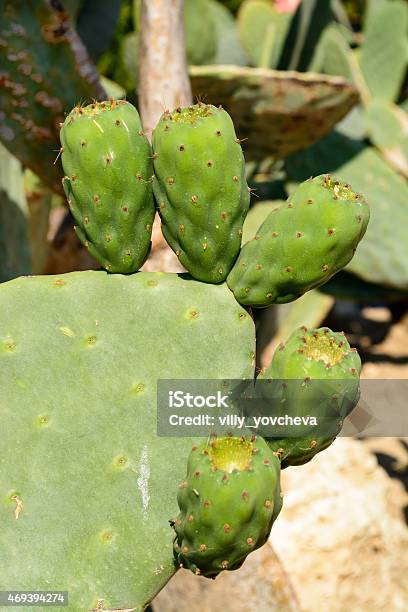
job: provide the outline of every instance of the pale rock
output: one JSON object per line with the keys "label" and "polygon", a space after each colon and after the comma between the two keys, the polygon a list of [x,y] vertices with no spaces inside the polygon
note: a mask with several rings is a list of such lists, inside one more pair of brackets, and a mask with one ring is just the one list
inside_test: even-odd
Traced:
{"label": "pale rock", "polygon": [[284,496],[283,509],[273,528],[270,540],[293,584],[302,609],[306,612],[320,610],[327,612],[368,612],[380,610],[395,612],[408,610],[408,531],[401,511],[408,501],[401,484],[390,479],[384,470],[379,466],[375,457],[361,442],[341,437],[328,449],[303,466],[288,468],[281,473]]}

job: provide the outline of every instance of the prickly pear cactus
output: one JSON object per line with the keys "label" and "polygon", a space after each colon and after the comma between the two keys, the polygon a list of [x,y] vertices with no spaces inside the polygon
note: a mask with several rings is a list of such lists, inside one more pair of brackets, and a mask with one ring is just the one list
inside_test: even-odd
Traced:
{"label": "prickly pear cactus", "polygon": [[400,172],[403,176],[408,177],[408,113],[400,107],[392,103],[381,100],[375,100],[366,107],[365,117],[367,124],[367,130],[372,142],[376,145],[390,165]]}
{"label": "prickly pear cactus", "polygon": [[361,194],[355,193],[349,185],[338,181],[328,175],[320,175],[301,184],[285,205],[271,212],[253,239],[242,248],[238,259],[228,277],[227,282],[239,303],[259,307],[265,307],[273,303],[285,303],[295,300],[307,291],[323,284],[351,260],[359,242],[364,235],[369,219],[369,208]]}
{"label": "prickly pear cactus", "polygon": [[67,117],[61,129],[62,161],[65,174],[63,185],[70,208],[77,224],[76,229],[77,235],[97,262],[110,272],[129,273],[137,271],[143,264],[150,250],[150,240],[155,210],[152,191],[152,178],[153,172],[150,145],[143,133],[138,112],[132,105],[124,100],[94,103],[85,107],[76,106]]}
{"label": "prickly pear cactus", "polygon": [[224,281],[238,254],[241,242],[243,223],[248,209],[250,196],[245,177],[245,164],[239,141],[236,137],[233,124],[227,112],[220,108],[200,103],[194,106],[176,109],[173,113],[164,112],[153,134],[154,167],[155,175],[154,190],[162,222],[162,229],[164,236],[184,267],[198,280],[215,283]]}
{"label": "prickly pear cactus", "polygon": [[283,468],[292,465],[299,465],[310,461],[316,454],[329,446],[341,429],[343,420],[356,405],[359,397],[359,376],[361,369],[361,361],[356,349],[351,348],[343,333],[334,333],[329,328],[309,329],[302,327],[293,332],[287,341],[280,344],[276,350],[271,363],[259,376],[257,380],[263,382],[260,386],[260,394],[264,397],[278,397],[284,413],[296,418],[313,414],[317,420],[317,426],[311,434],[303,437],[269,438],[268,443],[270,448],[280,456]]}
{"label": "prickly pear cactus", "polygon": [[[251,315],[235,299],[224,280],[237,257],[249,198],[242,153],[229,114],[208,104],[164,114],[154,134],[155,189],[165,236],[191,274],[207,284],[183,275],[156,273],[108,274],[104,271],[20,278],[0,286],[0,418],[2,450],[0,463],[0,590],[66,588],[70,594],[67,610],[143,610],[181,564],[209,578],[240,566],[250,551],[264,544],[281,506],[279,483],[280,465],[302,463],[326,444],[325,439],[282,441],[242,438],[215,439],[196,448],[190,456],[187,478],[179,490],[180,516],[174,520],[176,543],[167,518],[177,512],[175,490],[183,475],[192,440],[157,435],[157,379],[225,379],[254,380],[255,336]],[[93,256],[111,272],[133,272],[142,264],[148,251],[153,214],[150,148],[141,131],[137,111],[124,100],[75,108],[68,116],[61,131],[65,189],[81,237]],[[239,300],[258,305],[287,301],[328,278],[350,259],[368,221],[368,206],[348,186],[323,176],[302,184],[293,198],[272,214],[276,226],[269,228],[269,217],[259,233],[261,240],[248,242],[240,254],[248,263],[248,271],[240,266],[231,273],[229,283]],[[347,343],[331,332],[320,330],[289,341],[270,367],[279,378],[298,378],[310,385],[298,395],[287,392],[287,405],[304,412],[314,407],[318,393],[323,394],[324,406],[342,417],[347,411],[325,389],[345,378],[354,390],[358,382],[359,360]],[[356,397],[342,394],[351,406]]]}
{"label": "prickly pear cactus", "polygon": [[233,437],[215,438],[192,448],[189,459],[186,479],[179,484],[178,500],[180,515],[171,522],[176,532],[174,548],[179,565],[207,578],[214,578],[223,570],[234,570],[241,566],[248,554],[265,543],[268,537],[273,523],[280,511],[282,504],[280,493],[280,470],[279,461],[261,437],[254,437],[250,439]]}

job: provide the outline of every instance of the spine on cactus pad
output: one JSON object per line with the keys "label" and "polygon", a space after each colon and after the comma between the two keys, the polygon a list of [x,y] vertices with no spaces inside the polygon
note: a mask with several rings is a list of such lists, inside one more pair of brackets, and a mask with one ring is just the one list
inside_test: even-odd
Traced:
{"label": "spine on cactus pad", "polygon": [[248,554],[265,543],[268,537],[273,523],[280,511],[282,504],[280,489],[280,469],[279,460],[261,437],[247,438],[227,437],[215,438],[193,447],[189,457],[186,479],[179,484],[178,499],[180,514],[171,523],[176,533],[174,549],[178,564],[199,575],[214,579],[222,570],[234,570],[241,566]]}
{"label": "spine on cactus pad", "polygon": [[261,226],[253,239],[244,245],[227,281],[238,302],[246,306],[266,307],[274,303],[285,303],[295,300],[307,291],[325,283],[351,260],[359,242],[364,236],[369,219],[369,207],[361,194],[355,193],[350,186],[327,175],[320,175],[301,184],[283,206],[272,211]]}
{"label": "spine on cactus pad", "polygon": [[240,250],[243,223],[248,209],[250,196],[245,177],[245,165],[240,143],[236,136],[231,118],[223,109],[200,103],[194,106],[164,113],[155,128],[152,141],[155,173],[154,191],[162,224],[163,234],[182,264],[196,279],[217,284],[225,280]]}
{"label": "spine on cactus pad", "polygon": [[125,100],[96,103],[84,107],[76,106],[67,117],[60,131],[62,162],[65,174],[63,184],[70,208],[76,222],[77,235],[97,262],[109,272],[128,273],[137,271],[147,258],[150,248],[152,225],[155,213],[152,189],[153,168],[150,145],[143,133],[137,110]]}

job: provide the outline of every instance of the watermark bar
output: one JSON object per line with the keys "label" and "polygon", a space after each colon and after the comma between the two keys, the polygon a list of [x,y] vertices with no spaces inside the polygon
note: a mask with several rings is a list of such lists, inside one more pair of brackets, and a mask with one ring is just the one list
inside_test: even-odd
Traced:
{"label": "watermark bar", "polygon": [[268,438],[315,436],[319,437],[349,436],[370,437],[408,437],[408,380],[365,380],[351,379],[332,380],[300,379],[266,381],[240,380],[213,380],[159,380],[157,388],[157,431],[159,436],[172,437],[205,437],[211,435],[247,435],[258,434]]}

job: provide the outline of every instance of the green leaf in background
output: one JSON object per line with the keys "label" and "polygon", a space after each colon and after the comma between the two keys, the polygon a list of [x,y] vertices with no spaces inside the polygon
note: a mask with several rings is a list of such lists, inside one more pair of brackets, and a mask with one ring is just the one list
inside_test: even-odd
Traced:
{"label": "green leaf in background", "polygon": [[327,172],[332,173],[341,180],[349,182],[355,190],[363,192],[370,206],[371,215],[367,231],[347,269],[367,281],[404,290],[408,289],[408,242],[407,238],[408,216],[408,187],[406,181],[384,161],[380,154],[373,148],[360,141],[353,140],[336,132],[334,132],[305,151],[292,156],[286,161],[290,178],[300,182],[311,176]]}
{"label": "green leaf in background", "polygon": [[303,325],[309,328],[314,328],[319,327],[330,311],[334,303],[334,297],[321,292],[320,290],[315,289],[308,292],[292,303],[278,305],[276,310],[277,316],[277,330],[274,340],[278,342],[286,340],[291,334],[296,329]]}
{"label": "green leaf in background", "polygon": [[288,30],[293,16],[291,13],[284,13],[277,11],[273,3],[267,0],[246,0],[240,8],[238,15],[239,32],[241,41],[251,62],[255,67],[266,68],[276,68],[278,63]]}
{"label": "green leaf in background", "polygon": [[86,0],[83,4],[78,16],[76,27],[81,40],[83,41],[92,60],[96,62],[108,47],[114,35],[118,21],[122,0]]}
{"label": "green leaf in background", "polygon": [[360,303],[392,303],[400,300],[404,300],[408,299],[408,291],[403,291],[368,282],[363,280],[354,274],[346,271],[342,271],[335,275],[324,285],[320,287],[318,291],[331,296],[336,299]]}
{"label": "green leaf in background", "polygon": [[351,50],[347,41],[338,27],[338,24],[331,24],[325,30],[320,40],[309,69],[314,72],[320,72],[328,74],[342,76],[352,82],[354,82],[353,72],[353,68],[350,61]]}
{"label": "green leaf in background", "polygon": [[212,15],[208,0],[185,0],[184,7],[186,53],[189,64],[196,65],[211,64],[215,59],[217,48],[217,35],[215,26],[215,22]]}
{"label": "green leaf in background", "polygon": [[374,98],[391,101],[395,101],[400,91],[407,68],[408,52],[407,30],[408,26],[408,5],[401,0],[392,0],[377,9],[371,11],[366,21],[363,44],[361,48],[361,68],[369,90]]}
{"label": "green leaf in background", "polygon": [[310,70],[327,74],[342,76],[350,82],[355,84],[364,100],[368,98],[369,95],[366,84],[359,65],[355,51],[352,50],[342,28],[337,24],[330,24],[323,33],[318,45],[312,62],[310,66]]}
{"label": "green leaf in background", "polygon": [[366,25],[369,19],[371,19],[375,12],[389,5],[393,0],[363,0],[361,3],[361,0],[347,0],[351,3],[355,2],[355,3],[364,5],[364,14],[362,15],[364,22],[364,26]]}
{"label": "green leaf in background", "polygon": [[375,100],[370,103],[366,109],[366,120],[368,128],[368,132],[371,140],[380,150],[389,163],[406,177],[408,177],[408,113],[394,104],[390,102],[379,100]]}
{"label": "green leaf in background", "polygon": [[238,30],[238,23],[231,14],[230,11],[216,0],[208,0],[208,7],[213,19],[217,36],[217,47],[215,61],[216,64],[229,64],[243,66],[248,64],[248,59],[240,41]]}
{"label": "green leaf in background", "polygon": [[115,64],[114,77],[115,81],[127,92],[137,89],[138,75],[138,68],[139,64],[138,59],[139,33],[135,31],[126,34],[122,36],[119,42],[118,51]]}
{"label": "green leaf in background", "polygon": [[332,18],[331,13],[331,5],[330,0],[307,0],[301,2],[292,20],[288,35],[282,52],[278,67],[279,70],[291,70],[306,71],[312,59],[319,40],[322,33]]}
{"label": "green leaf in background", "polygon": [[27,205],[24,190],[24,174],[20,163],[0,144],[0,283],[18,276],[31,273],[31,255],[28,237],[27,218]]}
{"label": "green leaf in background", "polygon": [[101,83],[105,90],[109,98],[118,99],[122,99],[126,97],[126,90],[120,85],[114,81],[103,76],[101,76]]}
{"label": "green leaf in background", "polygon": [[364,140],[367,136],[366,116],[362,106],[360,105],[354,107],[346,116],[345,118],[336,125],[336,131],[355,140]]}

